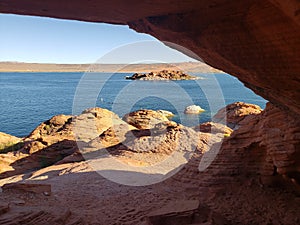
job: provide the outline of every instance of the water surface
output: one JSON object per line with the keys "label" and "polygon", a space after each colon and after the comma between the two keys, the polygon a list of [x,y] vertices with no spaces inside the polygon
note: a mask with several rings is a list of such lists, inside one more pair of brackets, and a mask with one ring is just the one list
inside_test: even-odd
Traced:
{"label": "water surface", "polygon": [[[58,73],[0,73],[0,131],[18,136],[26,136],[39,124],[57,114],[78,114],[82,108],[97,106],[112,110],[121,116],[128,112],[143,108],[148,109],[162,109],[172,111],[175,115],[174,120],[190,126],[195,125],[200,122],[205,122],[210,120],[212,114],[216,112],[215,105],[229,104],[238,101],[242,101],[259,105],[264,109],[266,101],[245,87],[238,79],[226,74],[191,74],[205,78],[197,81],[137,81],[125,80],[123,77],[133,75],[128,73],[118,73],[114,74],[100,73],[96,73],[85,75],[82,73]],[[207,111],[197,116],[183,114],[184,107],[192,103],[199,105]],[[75,98],[75,108],[73,108],[74,96]]]}

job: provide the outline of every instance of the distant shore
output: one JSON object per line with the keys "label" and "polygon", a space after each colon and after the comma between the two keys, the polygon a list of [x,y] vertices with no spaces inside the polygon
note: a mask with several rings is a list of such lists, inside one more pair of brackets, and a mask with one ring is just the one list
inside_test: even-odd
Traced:
{"label": "distant shore", "polygon": [[218,73],[223,72],[211,67],[201,62],[193,62],[171,63],[142,64],[57,64],[35,63],[9,62],[0,62],[0,72],[88,72],[86,71],[95,72],[130,72],[134,73],[139,72],[145,72],[165,70],[181,70],[189,72],[214,73]]}

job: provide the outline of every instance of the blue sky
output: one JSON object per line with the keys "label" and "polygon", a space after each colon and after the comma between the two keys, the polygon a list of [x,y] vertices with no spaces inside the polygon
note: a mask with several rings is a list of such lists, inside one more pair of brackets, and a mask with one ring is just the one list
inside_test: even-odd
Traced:
{"label": "blue sky", "polygon": [[[126,26],[105,24],[101,23],[91,23],[76,21],[37,17],[0,14],[0,61],[36,62],[41,63],[92,63],[119,47],[133,43],[147,41],[154,44],[143,49],[135,50],[138,51],[151,52],[155,55],[157,61],[172,62],[193,61],[192,59],[176,51],[165,46],[149,35],[137,33]],[[134,49],[127,53],[127,56],[118,57],[118,53],[114,58],[111,57],[103,63],[130,63],[130,54],[137,54]]]}

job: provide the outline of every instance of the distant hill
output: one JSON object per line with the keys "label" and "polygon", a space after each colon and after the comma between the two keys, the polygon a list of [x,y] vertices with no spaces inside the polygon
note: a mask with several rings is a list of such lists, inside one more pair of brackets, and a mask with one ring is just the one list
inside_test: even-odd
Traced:
{"label": "distant hill", "polygon": [[7,62],[0,62],[0,72],[84,72],[88,71],[95,72],[147,72],[165,70],[181,70],[189,72],[201,72],[212,73],[221,72],[221,71],[211,67],[204,63],[200,62],[194,62],[172,63],[144,64],[57,64],[35,63]]}

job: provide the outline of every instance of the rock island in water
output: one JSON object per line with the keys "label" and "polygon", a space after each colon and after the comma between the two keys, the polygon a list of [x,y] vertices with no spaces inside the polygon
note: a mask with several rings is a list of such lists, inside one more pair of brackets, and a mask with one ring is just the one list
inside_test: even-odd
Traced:
{"label": "rock island in water", "polygon": [[175,70],[162,70],[157,72],[141,73],[136,73],[131,76],[126,76],[125,79],[134,80],[193,80],[200,79],[199,77],[193,76],[192,76],[181,71]]}

